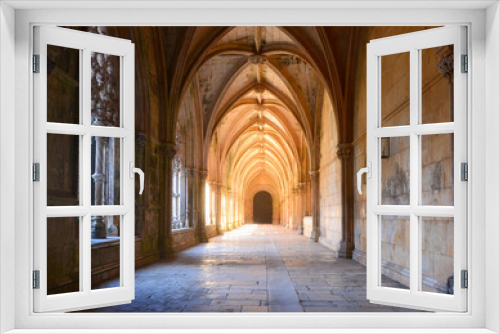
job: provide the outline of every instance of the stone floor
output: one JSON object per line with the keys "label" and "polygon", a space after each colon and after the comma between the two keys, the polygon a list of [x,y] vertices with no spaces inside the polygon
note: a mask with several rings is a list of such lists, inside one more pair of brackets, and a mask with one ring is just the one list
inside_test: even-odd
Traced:
{"label": "stone floor", "polygon": [[[366,268],[354,261],[337,259],[332,251],[318,243],[314,243],[292,231],[278,225],[247,225],[212,239],[208,242],[179,253],[175,260],[156,263],[136,271],[136,299],[130,304],[94,309],[93,312],[393,312],[410,311],[406,309],[370,304],[366,298]],[[386,279],[384,286],[390,285],[399,286],[397,282]],[[100,287],[113,286],[117,283],[110,281]]]}

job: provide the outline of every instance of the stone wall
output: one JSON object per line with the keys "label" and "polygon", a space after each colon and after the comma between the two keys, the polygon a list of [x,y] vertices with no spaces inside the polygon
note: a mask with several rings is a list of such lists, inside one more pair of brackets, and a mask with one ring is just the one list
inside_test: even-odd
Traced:
{"label": "stone wall", "polygon": [[[453,200],[452,169],[452,135],[422,136],[422,188],[421,203],[427,205],[451,205]],[[422,259],[424,290],[445,292],[448,277],[453,273],[453,221],[445,218],[426,218],[421,221],[423,234]],[[360,30],[360,50],[358,54],[353,103],[354,113],[354,135],[353,148],[355,173],[361,168],[366,166],[366,44],[371,40],[426,29],[422,27],[367,27]],[[382,104],[382,126],[409,125],[409,58],[406,53],[382,58],[382,93],[384,97]],[[409,205],[409,138],[395,137],[382,139],[383,150],[381,160],[382,204],[401,205]],[[440,72],[438,62],[447,53],[446,48],[423,50],[422,57],[423,68],[422,73],[422,123],[450,122],[450,115],[448,79]],[[409,261],[409,217],[387,216],[381,218],[382,228],[382,258],[383,273],[403,283],[408,285]],[[363,176],[363,195],[355,194],[354,212],[355,250],[352,258],[361,263],[366,264],[366,176]],[[352,181],[356,188],[356,177],[354,173]]]}
{"label": "stone wall", "polygon": [[205,227],[206,233],[208,238],[212,238],[217,236],[217,232],[216,227],[213,223],[212,225],[206,225]]}
{"label": "stone wall", "polygon": [[190,229],[181,229],[172,231],[172,247],[175,252],[181,251],[191,247],[197,244],[196,232],[195,229],[188,228]]}
{"label": "stone wall", "polygon": [[[75,29],[129,39],[136,45],[135,65],[136,77],[135,87],[136,165],[146,173],[143,196],[136,195],[135,213],[135,252],[136,268],[159,260],[158,242],[159,230],[162,223],[165,204],[163,187],[164,181],[164,140],[161,128],[162,122],[161,112],[165,112],[165,89],[163,61],[163,42],[155,28],[145,27],[134,28],[128,27],[102,27],[98,28],[80,27]],[[79,249],[78,237],[80,232],[77,218],[48,219],[48,294],[79,291]],[[78,106],[78,72],[74,72],[74,62],[78,63],[78,51],[74,56],[71,50],[53,46],[49,50],[49,65],[48,82],[51,88],[48,92],[48,122],[78,123],[78,109],[74,110],[66,106]],[[47,175],[49,179],[48,205],[78,205],[78,138],[74,139],[69,136],[53,135],[48,137],[48,166]],[[119,275],[119,239],[92,241],[92,285],[95,286],[102,282]],[[196,243],[193,233],[176,235],[175,246],[179,249],[186,248]],[[136,178],[136,194],[139,186],[138,178]]]}

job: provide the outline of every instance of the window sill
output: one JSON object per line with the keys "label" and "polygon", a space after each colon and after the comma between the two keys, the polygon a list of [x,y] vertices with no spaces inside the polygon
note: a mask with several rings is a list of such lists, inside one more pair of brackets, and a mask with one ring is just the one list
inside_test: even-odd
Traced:
{"label": "window sill", "polygon": [[91,247],[92,249],[97,248],[112,246],[119,245],[120,243],[120,237],[116,236],[112,236],[114,237],[109,237],[105,239],[91,239]]}
{"label": "window sill", "polygon": [[189,227],[187,228],[183,228],[172,230],[172,234],[189,233],[187,232],[193,231],[194,233],[195,229],[193,228]]}

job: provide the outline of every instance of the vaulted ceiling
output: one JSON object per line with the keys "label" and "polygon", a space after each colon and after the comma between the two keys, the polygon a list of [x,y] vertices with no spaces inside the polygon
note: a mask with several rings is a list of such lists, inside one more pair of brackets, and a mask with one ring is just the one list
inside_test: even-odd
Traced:
{"label": "vaulted ceiling", "polygon": [[[359,28],[353,27],[107,27],[108,34],[132,40],[137,46],[137,51],[145,63],[135,67],[139,77],[148,76],[148,82],[136,81],[136,85],[148,95],[156,94],[157,100],[141,96],[144,109],[149,110],[153,107],[160,110],[160,129],[150,129],[158,132],[161,141],[174,145],[179,121],[190,128],[184,132],[196,146],[189,151],[191,167],[209,171],[209,180],[223,183],[235,191],[250,186],[257,181],[267,183],[282,194],[290,192],[290,188],[307,179],[309,170],[317,170],[319,163],[319,136],[323,104],[331,107],[337,121],[339,142],[351,142],[349,99],[353,68],[351,59],[355,58]],[[136,123],[147,129],[152,122],[136,116]]]}
{"label": "vaulted ceiling", "polygon": [[[331,73],[337,66],[334,58],[327,60],[327,48],[321,28],[307,27],[293,28],[259,27],[197,28],[190,33],[191,45],[182,47],[186,52],[186,63],[178,112],[186,115],[187,96],[198,95],[199,115],[203,144],[204,167],[208,170],[210,180],[220,182],[226,187],[237,192],[255,188],[256,183],[272,188],[277,196],[281,197],[306,179],[308,171],[316,165],[315,134],[324,100],[329,99],[330,106],[336,93],[339,97],[333,104],[343,105],[343,91],[332,93],[331,80],[340,80],[340,72]],[[347,42],[352,36],[352,31],[345,29]],[[186,91],[196,91],[196,94],[187,94]]]}

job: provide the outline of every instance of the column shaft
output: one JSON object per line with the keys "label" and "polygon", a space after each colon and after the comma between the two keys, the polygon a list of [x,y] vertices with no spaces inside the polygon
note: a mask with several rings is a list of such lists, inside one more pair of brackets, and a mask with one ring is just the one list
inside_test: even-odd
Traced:
{"label": "column shaft", "polygon": [[216,189],[216,194],[215,198],[216,202],[216,227],[217,233],[218,235],[223,234],[221,223],[221,187],[220,183],[215,185]]}
{"label": "column shaft", "polygon": [[315,242],[319,242],[320,232],[320,226],[319,203],[319,171],[310,171],[311,179],[311,186],[312,206],[312,210],[313,230],[310,239]]}
{"label": "column shaft", "polygon": [[354,248],[354,223],[353,216],[354,198],[353,189],[354,185],[353,180],[353,164],[351,152],[352,145],[350,143],[338,144],[337,154],[341,162],[341,180],[342,214],[342,238],[340,248],[337,255],[341,258],[351,259]]}
{"label": "column shaft", "polygon": [[173,159],[176,153],[175,144],[166,144],[162,151],[163,155],[164,167],[164,208],[163,221],[160,225],[159,234],[159,252],[161,258],[169,258],[174,255],[172,247],[172,214],[173,206],[172,208],[173,165]]}
{"label": "column shaft", "polygon": [[199,171],[198,184],[199,194],[198,192],[199,205],[198,210],[199,214],[198,219],[197,231],[199,242],[208,242],[208,239],[205,227],[206,223],[205,205],[205,201],[206,191],[205,191],[207,175],[208,175],[207,171]]}
{"label": "column shaft", "polygon": [[[106,152],[107,138],[103,137],[95,137],[96,143],[95,168],[95,171],[92,177],[94,179],[95,187],[95,205],[105,205],[105,189],[104,185],[106,177],[105,175],[106,157]],[[102,216],[95,216],[92,220],[91,234],[93,238],[103,239],[107,237],[106,219]]]}

